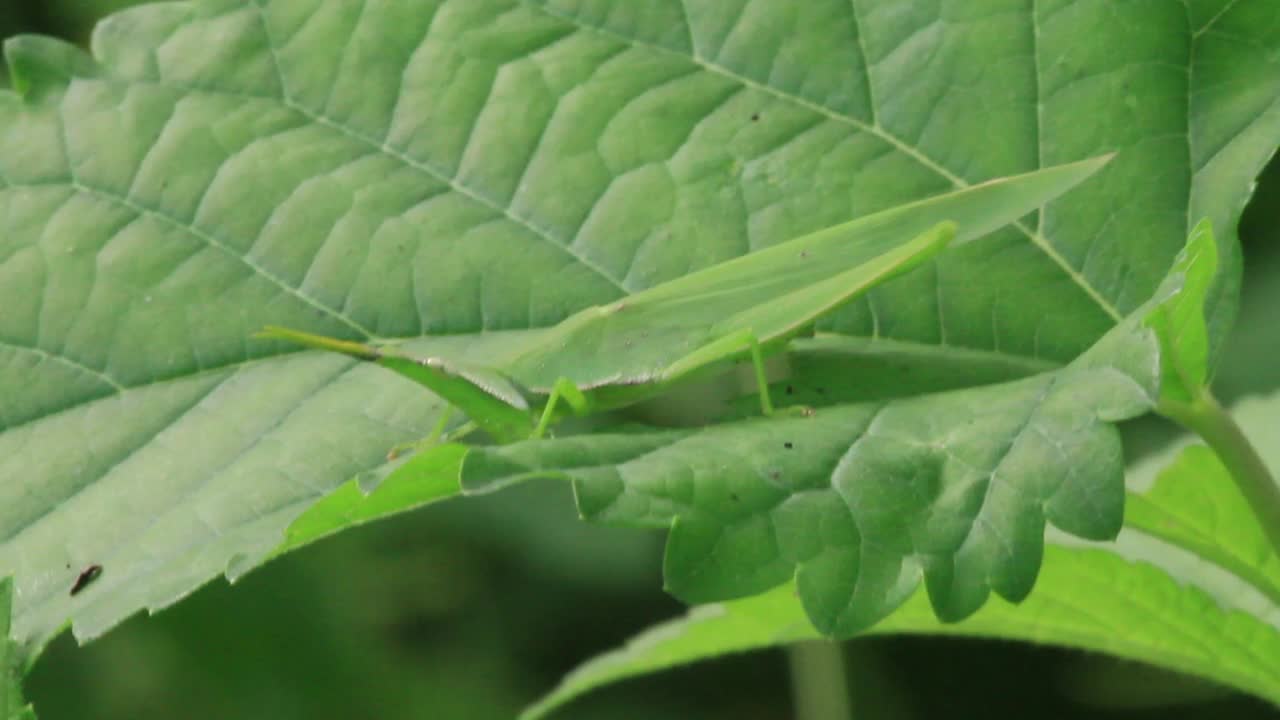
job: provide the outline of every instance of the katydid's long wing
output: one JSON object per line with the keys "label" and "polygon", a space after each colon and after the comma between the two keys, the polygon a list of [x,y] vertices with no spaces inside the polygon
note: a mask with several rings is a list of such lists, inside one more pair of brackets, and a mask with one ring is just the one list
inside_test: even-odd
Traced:
{"label": "katydid's long wing", "polygon": [[[910,244],[919,242],[935,253],[941,247],[919,237],[928,230],[948,221],[956,224],[955,244],[974,240],[1023,217],[1084,180],[1109,161],[1109,155],[982,183],[962,190],[903,205],[822,230],[695,272],[607,305],[590,307],[568,318],[505,368],[509,375],[530,391],[545,395],[557,379],[565,376],[582,390],[646,384],[668,378],[667,370],[708,344],[735,331],[747,328],[764,344],[783,339],[896,272],[893,263],[918,264],[932,254]],[[616,393],[621,400],[634,401],[641,391]]]}

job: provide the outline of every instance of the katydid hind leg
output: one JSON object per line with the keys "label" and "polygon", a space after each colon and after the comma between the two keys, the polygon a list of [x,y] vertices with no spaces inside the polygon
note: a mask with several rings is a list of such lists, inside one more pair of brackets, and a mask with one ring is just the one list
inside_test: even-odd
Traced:
{"label": "katydid hind leg", "polygon": [[441,443],[449,443],[457,441],[479,430],[480,426],[475,421],[468,421],[464,423],[444,434],[441,438]]}
{"label": "katydid hind leg", "polygon": [[667,368],[664,374],[668,380],[675,380],[687,374],[737,355],[745,351],[749,354],[753,367],[753,372],[760,400],[762,413],[766,416],[774,414],[774,407],[769,390],[762,346],[754,332],[749,328],[742,328],[714,340],[698,348]]}
{"label": "katydid hind leg", "polygon": [[392,447],[386,456],[388,461],[394,460],[407,451],[417,452],[441,442],[449,442],[449,438],[453,433],[445,434],[445,430],[456,409],[453,405],[446,405],[439,418],[428,435],[422,439],[406,443],[402,443]]}
{"label": "katydid hind leg", "polygon": [[780,409],[775,407],[772,401],[767,376],[761,344],[752,332],[749,336],[750,348],[754,376],[760,401],[762,414],[766,417],[774,416],[780,413],[790,416],[809,417],[814,414],[814,410],[810,407],[802,405],[791,406]]}
{"label": "katydid hind leg", "polygon": [[435,425],[430,433],[424,441],[429,443],[433,443],[440,439],[454,412],[455,408],[451,405],[446,405],[438,421]]}
{"label": "katydid hind leg", "polygon": [[753,369],[761,406],[762,414],[767,417],[773,414],[774,408],[770,395],[764,363],[758,340],[754,334],[748,331]]}
{"label": "katydid hind leg", "polygon": [[393,461],[405,453],[410,452],[416,453],[431,449],[436,446],[456,442],[481,429],[481,426],[473,421],[467,421],[435,438],[429,437],[416,441],[395,446],[387,455],[388,461]]}

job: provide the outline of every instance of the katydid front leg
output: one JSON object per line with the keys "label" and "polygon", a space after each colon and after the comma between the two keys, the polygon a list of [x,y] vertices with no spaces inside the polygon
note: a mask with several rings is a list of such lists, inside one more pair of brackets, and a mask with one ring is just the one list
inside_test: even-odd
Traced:
{"label": "katydid front leg", "polygon": [[569,379],[565,377],[559,377],[555,382],[539,420],[531,435],[531,439],[537,439],[542,437],[550,423],[554,421],[556,406],[562,398],[577,415],[585,415],[589,413],[591,408],[589,401],[579,388]]}

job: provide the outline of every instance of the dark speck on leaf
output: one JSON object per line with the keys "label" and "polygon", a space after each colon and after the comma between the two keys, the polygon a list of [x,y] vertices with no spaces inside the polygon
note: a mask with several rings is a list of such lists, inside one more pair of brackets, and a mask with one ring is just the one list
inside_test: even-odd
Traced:
{"label": "dark speck on leaf", "polygon": [[821,387],[816,387],[815,390],[819,395],[825,395],[825,388]]}
{"label": "dark speck on leaf", "polygon": [[733,492],[730,496],[732,500],[736,502],[740,500],[738,494],[734,493]]}
{"label": "dark speck on leaf", "polygon": [[785,388],[785,394],[787,395],[791,395],[794,393],[794,389],[792,385],[788,384]]}
{"label": "dark speck on leaf", "polygon": [[771,480],[778,480],[781,474],[778,470],[773,470],[768,473]]}
{"label": "dark speck on leaf", "polygon": [[800,259],[801,258],[807,258],[809,254],[807,250],[801,250],[799,254]]}
{"label": "dark speck on leaf", "polygon": [[101,565],[95,564],[91,564],[84,569],[77,577],[70,591],[70,596],[75,596],[86,588],[102,574],[103,569]]}
{"label": "dark speck on leaf", "polygon": [[755,122],[759,121],[760,117],[760,113],[754,113],[751,115],[751,119],[754,123]]}
{"label": "dark speck on leaf", "polygon": [[787,441],[785,442],[784,443],[784,448],[787,449],[793,449],[794,445],[791,441]]}

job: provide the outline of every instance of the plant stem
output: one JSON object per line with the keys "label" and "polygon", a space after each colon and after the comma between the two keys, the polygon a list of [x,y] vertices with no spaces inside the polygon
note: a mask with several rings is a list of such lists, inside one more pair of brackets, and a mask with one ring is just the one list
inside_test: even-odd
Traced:
{"label": "plant stem", "polygon": [[1229,471],[1263,529],[1276,555],[1280,557],[1280,487],[1251,443],[1229,414],[1206,389],[1201,389],[1189,403],[1174,401],[1162,401],[1158,410],[1196,433],[1208,443]]}
{"label": "plant stem", "polygon": [[840,643],[828,640],[812,640],[791,645],[787,650],[796,720],[839,720],[852,718],[842,647]]}

